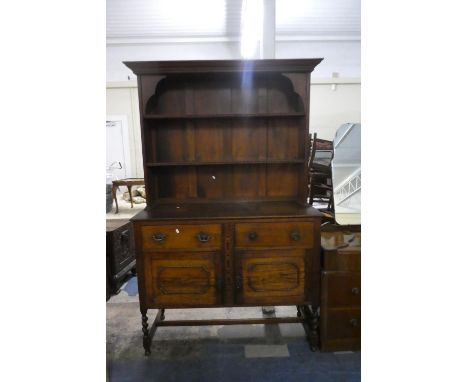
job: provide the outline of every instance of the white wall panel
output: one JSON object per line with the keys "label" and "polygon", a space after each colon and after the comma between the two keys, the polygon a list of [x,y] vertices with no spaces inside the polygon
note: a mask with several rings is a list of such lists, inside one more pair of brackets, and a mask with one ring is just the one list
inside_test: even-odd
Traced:
{"label": "white wall panel", "polygon": [[361,122],[361,86],[358,79],[353,83],[348,83],[333,85],[330,79],[330,83],[318,84],[312,84],[310,92],[310,133],[317,132],[318,137],[324,139],[333,140],[337,129],[343,124],[348,122],[355,123]]}
{"label": "white wall panel", "polygon": [[138,95],[136,83],[132,83],[132,87],[107,87],[106,96],[107,105],[106,110],[106,115],[123,115],[127,116],[128,128],[129,149],[130,149],[131,172],[132,176],[143,177],[143,166],[141,146],[141,140],[139,114],[138,99]]}
{"label": "white wall panel", "polygon": [[283,41],[276,43],[276,58],[312,58],[321,57],[325,59],[315,68],[311,75],[314,78],[331,78],[333,73],[338,73],[340,77],[351,77],[353,78],[360,77],[360,41]]}
{"label": "white wall panel", "polygon": [[311,39],[360,39],[360,0],[276,0],[276,30],[278,38],[285,38],[290,37],[294,38],[307,36]]}
{"label": "white wall panel", "polygon": [[126,81],[130,75],[131,80],[137,78],[126,66],[122,64],[123,61],[168,60],[236,59],[240,58],[238,42],[214,43],[172,43],[141,45],[126,45],[108,46],[106,51],[107,55],[107,81]]}

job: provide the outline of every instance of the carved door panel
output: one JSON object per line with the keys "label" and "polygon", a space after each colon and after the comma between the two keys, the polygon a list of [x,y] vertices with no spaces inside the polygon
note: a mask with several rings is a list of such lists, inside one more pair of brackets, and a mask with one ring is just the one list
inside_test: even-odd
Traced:
{"label": "carved door panel", "polygon": [[172,306],[183,307],[191,307],[216,305],[221,303],[222,275],[220,267],[220,254],[216,252],[212,253],[145,253],[145,269],[146,301],[150,307],[168,307]]}
{"label": "carved door panel", "polygon": [[301,304],[305,299],[305,268],[304,251],[298,250],[273,250],[265,251],[249,251],[236,253],[236,274],[235,278],[237,291],[236,300],[238,304],[246,304],[251,305],[255,304],[264,305]]}

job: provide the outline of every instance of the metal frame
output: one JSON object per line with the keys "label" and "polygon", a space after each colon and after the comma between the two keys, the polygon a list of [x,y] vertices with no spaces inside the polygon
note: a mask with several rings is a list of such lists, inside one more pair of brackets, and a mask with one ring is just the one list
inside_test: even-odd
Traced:
{"label": "metal frame", "polygon": [[341,204],[355,194],[361,189],[361,168],[356,169],[350,176],[337,187],[335,193],[334,191],[335,197],[335,202],[337,206]]}

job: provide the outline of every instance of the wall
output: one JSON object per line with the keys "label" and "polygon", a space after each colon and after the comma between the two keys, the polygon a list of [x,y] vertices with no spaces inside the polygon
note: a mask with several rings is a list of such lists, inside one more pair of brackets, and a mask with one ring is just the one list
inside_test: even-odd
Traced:
{"label": "wall", "polygon": [[[310,133],[317,132],[319,138],[333,140],[336,131],[341,124],[348,122],[360,122],[360,79],[339,78],[329,79],[312,79],[310,94]],[[143,177],[143,172],[140,129],[137,87],[136,81],[132,80],[124,82],[107,82],[107,115],[126,115],[128,120],[130,153],[131,159],[132,177]]]}
{"label": "wall", "polygon": [[343,124],[349,122],[356,123],[361,121],[361,88],[360,79],[339,78],[335,79],[312,80],[310,91],[310,129],[311,133],[317,132],[317,136],[322,139],[333,140],[337,129]]}
{"label": "wall", "polygon": [[130,162],[131,177],[143,177],[143,163],[141,146],[140,123],[137,86],[136,81],[130,81],[126,82],[115,82],[107,84],[106,95],[106,116],[119,115],[117,116],[125,115],[127,116],[130,158]]}
{"label": "wall", "polygon": [[[125,81],[137,78],[122,62],[127,61],[162,60],[241,59],[239,42],[235,41],[187,42],[172,42],[152,44],[141,44],[137,45],[127,44],[108,43],[106,51],[107,81]],[[275,57],[279,59],[284,58],[308,58],[323,57],[324,59],[317,67],[312,74],[312,78],[331,78],[333,73],[338,73],[339,77],[354,78],[360,78],[360,41],[277,41],[275,45]]]}

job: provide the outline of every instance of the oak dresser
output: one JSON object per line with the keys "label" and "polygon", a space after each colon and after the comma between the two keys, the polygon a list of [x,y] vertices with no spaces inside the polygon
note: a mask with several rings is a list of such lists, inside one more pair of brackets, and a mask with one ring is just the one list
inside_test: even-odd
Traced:
{"label": "oak dresser", "polygon": [[[149,354],[154,334],[158,326],[296,322],[304,325],[312,350],[318,347],[318,308],[320,300],[320,233],[321,213],[307,205],[307,165],[309,149],[309,92],[310,74],[322,59],[300,59],[294,60],[125,62],[138,77],[138,85],[147,208],[132,219],[135,236],[139,292],[145,354]],[[188,308],[259,306],[265,305],[292,305],[297,307],[297,316],[254,319],[165,321],[165,308]],[[147,309],[160,309],[152,325],[148,324]]]}

